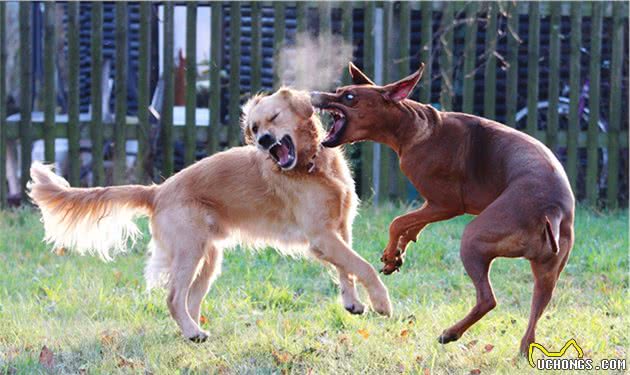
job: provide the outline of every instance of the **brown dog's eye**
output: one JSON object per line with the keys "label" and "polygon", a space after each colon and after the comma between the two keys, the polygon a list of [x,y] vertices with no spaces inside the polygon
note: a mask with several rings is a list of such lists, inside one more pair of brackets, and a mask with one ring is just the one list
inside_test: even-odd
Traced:
{"label": "brown dog's eye", "polygon": [[349,101],[352,101],[355,97],[356,96],[350,93],[348,93],[344,95],[344,98]]}
{"label": "brown dog's eye", "polygon": [[252,131],[255,133],[257,133],[258,129],[258,125],[254,124],[252,128]]}

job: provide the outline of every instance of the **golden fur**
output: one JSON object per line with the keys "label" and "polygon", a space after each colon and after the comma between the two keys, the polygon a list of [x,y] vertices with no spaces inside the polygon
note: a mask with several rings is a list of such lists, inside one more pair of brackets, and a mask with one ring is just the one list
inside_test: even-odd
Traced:
{"label": "golden fur", "polygon": [[[381,314],[391,315],[391,306],[387,291],[373,268],[351,249],[351,228],[358,202],[348,165],[339,149],[319,148],[323,130],[306,94],[288,89],[282,89],[270,96],[255,96],[243,107],[242,126],[247,146],[233,148],[204,159],[174,175],[159,186],[141,186],[135,185],[83,189],[70,187],[66,181],[41,164],[34,164],[31,169],[30,196],[41,209],[48,242],[84,253],[94,253],[106,260],[126,248],[127,242],[138,233],[132,219],[137,215],[149,215],[152,235],[151,255],[144,273],[150,288],[166,280],[170,292],[167,301],[171,313],[186,337],[196,341],[204,341],[208,334],[199,328],[200,305],[212,282],[219,272],[223,249],[238,242],[254,247],[265,245],[275,246],[281,253],[291,255],[311,255],[334,266],[338,271],[344,307],[353,313],[363,313],[364,307],[357,297],[355,278],[367,288],[373,308]],[[253,123],[259,134],[268,133],[279,139],[288,134],[295,144],[297,160],[290,169],[282,169],[257,142]]]}

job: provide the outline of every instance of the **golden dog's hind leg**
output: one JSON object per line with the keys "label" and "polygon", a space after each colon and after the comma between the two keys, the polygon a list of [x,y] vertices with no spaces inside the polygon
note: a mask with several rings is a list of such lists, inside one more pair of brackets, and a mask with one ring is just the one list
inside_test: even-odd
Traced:
{"label": "golden dog's hind leg", "polygon": [[210,244],[206,246],[206,251],[201,263],[199,272],[197,276],[194,280],[190,288],[188,296],[188,311],[192,319],[198,324],[200,323],[200,311],[201,305],[210,288],[212,283],[218,276],[220,274],[222,258],[222,250]]}
{"label": "golden dog's hind leg", "polygon": [[336,267],[338,273],[340,285],[342,301],[345,309],[352,314],[361,314],[365,311],[365,307],[363,303],[359,299],[355,284],[356,276],[348,273],[339,267]]}

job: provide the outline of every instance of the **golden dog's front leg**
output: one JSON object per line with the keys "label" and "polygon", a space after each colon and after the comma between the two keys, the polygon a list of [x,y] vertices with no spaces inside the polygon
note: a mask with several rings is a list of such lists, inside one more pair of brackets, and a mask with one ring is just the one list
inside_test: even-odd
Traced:
{"label": "golden dog's front leg", "polygon": [[329,233],[319,235],[311,240],[315,255],[319,258],[332,264],[345,273],[355,275],[367,290],[373,308],[377,313],[387,316],[391,316],[392,312],[392,308],[388,292],[386,288],[380,279],[376,270],[358,254],[349,247],[336,233],[328,232]]}

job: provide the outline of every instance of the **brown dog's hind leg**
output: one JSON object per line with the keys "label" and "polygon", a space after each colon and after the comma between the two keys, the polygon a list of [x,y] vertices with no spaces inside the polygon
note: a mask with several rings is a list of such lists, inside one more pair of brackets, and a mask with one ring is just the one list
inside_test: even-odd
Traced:
{"label": "brown dog's hind leg", "polygon": [[222,257],[222,251],[211,245],[207,247],[206,253],[203,259],[199,273],[193,282],[190,288],[187,302],[188,306],[188,310],[191,317],[198,325],[200,321],[200,310],[202,302],[209,290],[212,283],[216,278],[220,272]]}
{"label": "brown dog's hind leg", "polygon": [[462,241],[461,256],[465,269],[472,280],[476,290],[476,304],[468,314],[460,321],[445,331],[439,336],[438,341],[443,344],[458,340],[466,330],[484,316],[496,306],[496,301],[489,278],[489,272],[491,263],[494,258],[487,255],[481,255],[478,248],[472,243],[468,244],[466,241]]}

